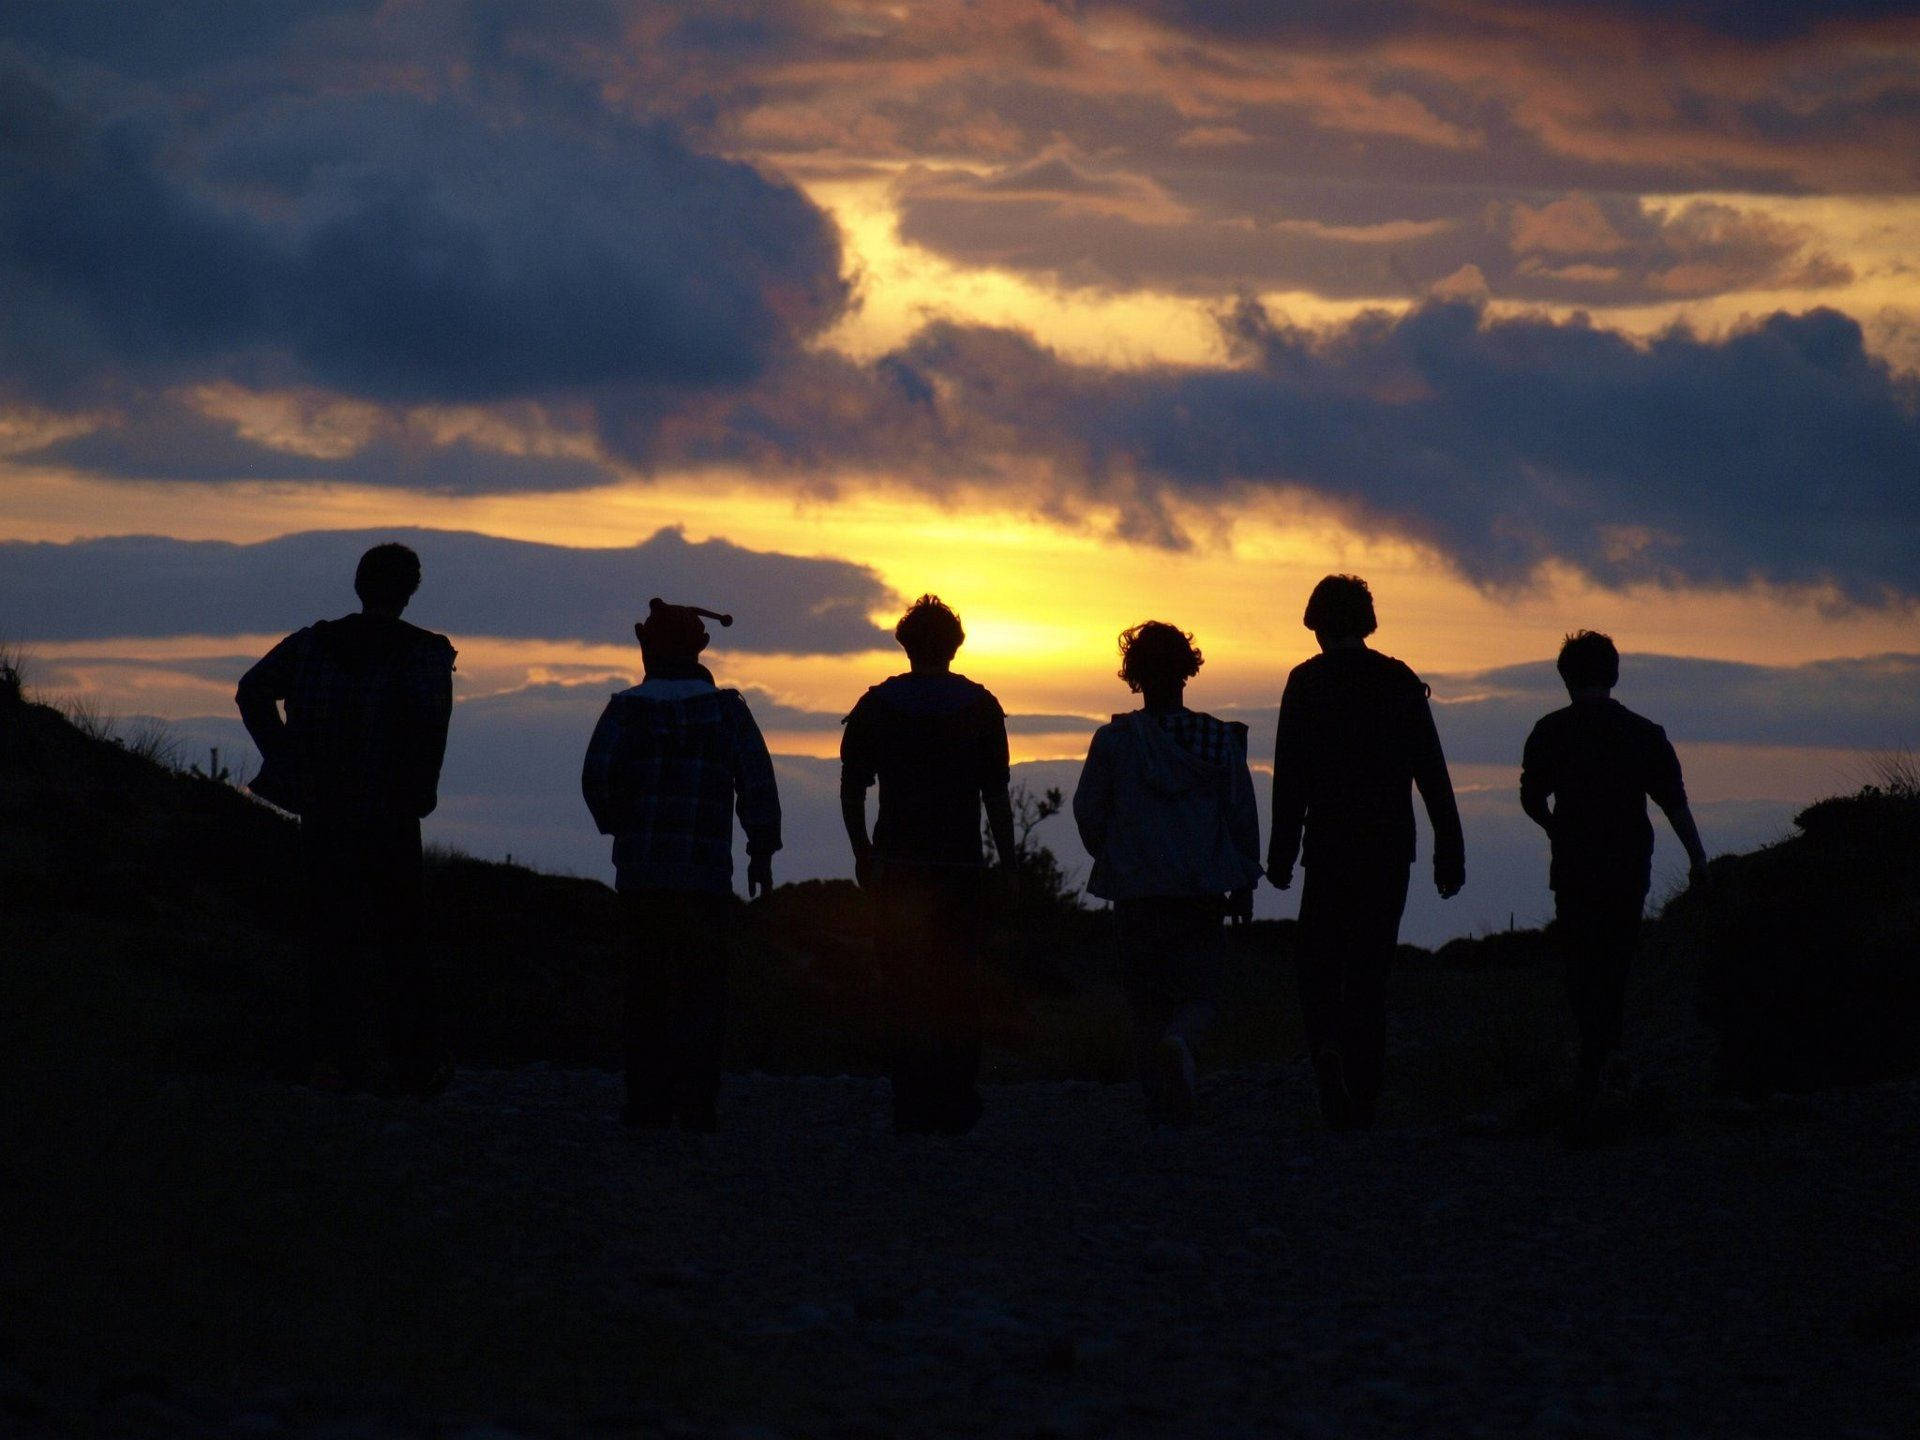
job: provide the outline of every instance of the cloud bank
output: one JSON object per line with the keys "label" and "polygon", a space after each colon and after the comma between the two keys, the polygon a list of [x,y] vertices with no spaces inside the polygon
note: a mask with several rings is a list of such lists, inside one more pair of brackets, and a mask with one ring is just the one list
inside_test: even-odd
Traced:
{"label": "cloud bank", "polygon": [[421,555],[424,579],[409,618],[450,634],[625,644],[651,596],[730,611],[737,623],[725,632],[727,648],[750,653],[841,654],[891,646],[891,637],[868,621],[868,612],[897,602],[872,569],[848,562],[753,551],[719,540],[694,543],[670,527],[629,548],[592,549],[539,544],[464,532],[425,530],[303,532],[253,544],[127,536],[56,544],[0,541],[0,610],[10,639],[28,641],[284,632],[358,607],[350,586],[357,559],[370,545],[396,539]]}

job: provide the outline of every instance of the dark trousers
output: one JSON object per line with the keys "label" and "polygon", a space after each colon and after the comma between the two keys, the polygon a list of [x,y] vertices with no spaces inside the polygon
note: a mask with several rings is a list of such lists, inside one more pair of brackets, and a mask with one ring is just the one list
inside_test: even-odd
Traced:
{"label": "dark trousers", "polygon": [[1114,908],[1117,947],[1132,1018],[1134,1059],[1150,1111],[1157,1116],[1167,1109],[1171,1097],[1163,1093],[1164,1069],[1154,1063],[1157,1048],[1169,1039],[1178,1039],[1194,1052],[1215,1020],[1224,965],[1223,903],[1218,896],[1148,897],[1116,901]]}
{"label": "dark trousers", "polygon": [[1567,991],[1580,1041],[1580,1075],[1583,1085],[1594,1085],[1608,1055],[1621,1048],[1626,985],[1637,946],[1646,892],[1634,886],[1557,891],[1554,933],[1564,961]]}
{"label": "dark trousers", "polygon": [[639,1125],[665,1126],[677,1119],[686,1129],[713,1129],[725,1044],[732,895],[659,889],[632,889],[620,893],[627,936],[627,987],[623,1030],[628,1118]]}
{"label": "dark trousers", "polygon": [[982,1051],[982,1006],[980,964],[984,872],[977,868],[916,865],[882,860],[876,864],[872,882],[872,910],[884,1016],[889,1040],[894,1129],[901,1133],[964,1134],[977,1120],[983,1105],[977,1087]]}
{"label": "dark trousers", "polygon": [[404,1081],[431,1069],[443,1057],[431,967],[423,937],[422,902],[423,862],[419,821],[410,818],[374,823],[308,816],[300,825],[300,846],[309,932],[308,991],[314,1055],[341,1065],[357,1080],[373,1060],[394,1066]]}
{"label": "dark trousers", "polygon": [[[1323,1109],[1339,1123],[1372,1124],[1382,1086],[1385,1046],[1386,978],[1394,952],[1408,888],[1408,866],[1334,866],[1324,863],[1306,868],[1299,918],[1299,980],[1305,1036],[1322,1086]],[[1327,1091],[1342,1081],[1350,1101]]]}

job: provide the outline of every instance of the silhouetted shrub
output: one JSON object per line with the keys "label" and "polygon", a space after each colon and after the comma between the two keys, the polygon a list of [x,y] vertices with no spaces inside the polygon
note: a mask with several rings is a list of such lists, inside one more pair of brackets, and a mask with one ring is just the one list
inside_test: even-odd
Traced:
{"label": "silhouetted shrub", "polygon": [[1795,817],[1800,834],[1754,854],[1715,861],[1709,881],[1677,898],[1664,912],[1670,940],[1695,948],[1701,963],[1703,1016],[1719,1036],[1727,1078],[1744,1093],[1805,1089],[1903,1076],[1920,1071],[1920,981],[1920,792],[1870,786],[1853,796],[1822,800]]}

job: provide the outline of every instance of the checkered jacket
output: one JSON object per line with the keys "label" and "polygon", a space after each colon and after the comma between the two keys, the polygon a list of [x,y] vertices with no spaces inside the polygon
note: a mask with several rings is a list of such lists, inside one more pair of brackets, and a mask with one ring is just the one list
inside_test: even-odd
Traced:
{"label": "checkered jacket", "polygon": [[750,856],[770,855],[781,847],[779,802],[773,768],[763,737],[739,691],[683,682],[639,686],[611,697],[589,743],[582,774],[583,795],[601,833],[612,835],[618,889],[657,888],[726,893],[732,889],[732,814],[737,812]]}
{"label": "checkered jacket", "polygon": [[282,640],[241,678],[235,701],[264,762],[250,788],[255,794],[304,817],[374,825],[423,817],[434,810],[450,720],[455,652],[447,637],[398,620],[356,614],[306,627]]}

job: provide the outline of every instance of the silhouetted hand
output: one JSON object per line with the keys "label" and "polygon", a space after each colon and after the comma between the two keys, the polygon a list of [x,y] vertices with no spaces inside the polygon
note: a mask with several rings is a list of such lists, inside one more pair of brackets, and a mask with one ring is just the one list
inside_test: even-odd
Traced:
{"label": "silhouetted hand", "polygon": [[770,855],[749,857],[747,872],[747,886],[750,899],[769,893],[773,887],[772,872],[772,860]]}
{"label": "silhouetted hand", "polygon": [[1293,877],[1293,871],[1291,866],[1281,869],[1269,868],[1266,873],[1269,883],[1279,890],[1286,890],[1290,889]]}
{"label": "silhouetted hand", "polygon": [[1434,865],[1434,879],[1437,892],[1442,899],[1450,899],[1462,890],[1465,882],[1464,857],[1436,857]]}
{"label": "silhouetted hand", "polygon": [[854,866],[856,884],[862,889],[871,889],[874,872],[874,860],[871,853],[855,855]]}
{"label": "silhouetted hand", "polygon": [[1253,896],[1254,886],[1249,885],[1230,892],[1226,900],[1225,916],[1232,923],[1243,924],[1251,921],[1253,913]]}

